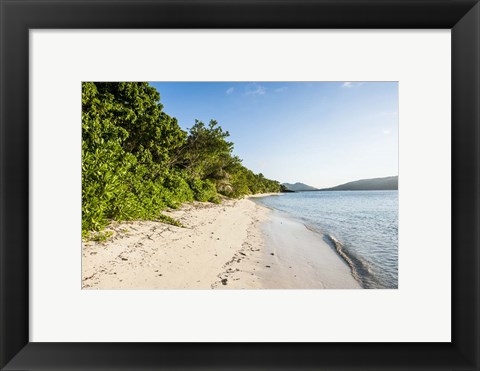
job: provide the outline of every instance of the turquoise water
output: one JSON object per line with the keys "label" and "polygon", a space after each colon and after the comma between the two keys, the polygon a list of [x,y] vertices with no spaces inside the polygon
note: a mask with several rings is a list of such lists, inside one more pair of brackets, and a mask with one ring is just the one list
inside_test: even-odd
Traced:
{"label": "turquoise water", "polygon": [[325,239],[349,265],[353,275],[364,288],[383,288],[387,289],[398,288],[398,191],[326,191],[322,192],[306,192],[286,193],[279,196],[272,196],[253,199],[265,206],[282,211],[297,219],[301,220],[308,228],[325,235]]}

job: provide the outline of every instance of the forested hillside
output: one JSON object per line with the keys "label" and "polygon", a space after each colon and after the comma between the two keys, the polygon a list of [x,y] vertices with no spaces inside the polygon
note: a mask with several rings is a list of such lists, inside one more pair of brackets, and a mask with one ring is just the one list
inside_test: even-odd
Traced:
{"label": "forested hillside", "polygon": [[354,191],[377,190],[398,190],[398,176],[393,176],[389,177],[368,179],[365,179],[354,181],[339,185],[335,187],[322,189],[319,191]]}
{"label": "forested hillside", "polygon": [[316,188],[303,183],[297,182],[295,184],[287,183],[282,183],[283,186],[285,186],[285,188],[291,191],[310,191],[319,190]]}
{"label": "forested hillside", "polygon": [[219,203],[219,196],[236,197],[251,194],[280,191],[282,186],[276,181],[267,179],[261,174],[256,174],[242,165],[242,160],[233,154],[234,143],[228,141],[229,134],[214,120],[207,124],[197,121],[187,132],[181,129],[176,119],[163,111],[159,93],[147,83],[99,83],[87,82],[82,84],[82,231],[84,235],[90,231],[100,231],[111,220],[154,219],[166,219],[160,212],[168,207],[177,208],[181,203],[195,200]]}

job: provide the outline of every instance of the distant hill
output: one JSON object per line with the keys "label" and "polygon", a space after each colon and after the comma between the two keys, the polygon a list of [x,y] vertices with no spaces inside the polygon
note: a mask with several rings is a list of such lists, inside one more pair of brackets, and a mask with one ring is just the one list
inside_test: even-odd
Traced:
{"label": "distant hill", "polygon": [[287,187],[288,190],[293,191],[311,191],[318,190],[317,188],[307,185],[303,183],[298,182],[294,184],[287,183],[283,183],[284,186]]}
{"label": "distant hill", "polygon": [[364,179],[350,182],[330,188],[321,189],[321,191],[339,191],[372,190],[398,190],[398,176],[393,176],[389,177],[368,179]]}

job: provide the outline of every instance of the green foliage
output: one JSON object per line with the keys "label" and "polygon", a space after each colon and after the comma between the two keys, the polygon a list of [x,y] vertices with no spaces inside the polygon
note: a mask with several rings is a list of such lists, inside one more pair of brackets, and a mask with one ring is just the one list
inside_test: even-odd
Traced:
{"label": "green foliage", "polygon": [[180,166],[189,177],[203,179],[213,179],[218,177],[222,177],[222,169],[227,166],[231,158],[231,153],[233,149],[233,143],[226,140],[229,135],[228,131],[224,132],[217,122],[213,120],[206,126],[201,122],[196,120],[195,124],[190,130],[185,143],[180,150]]}
{"label": "green foliage", "polygon": [[194,194],[195,199],[202,202],[210,202],[219,203],[219,199],[215,185],[212,181],[208,180],[203,180],[196,178],[198,179],[194,179],[190,182],[190,186]]}
{"label": "green foliage", "polygon": [[163,182],[163,186],[167,191],[167,195],[165,199],[167,206],[174,208],[178,208],[182,202],[194,201],[194,191],[190,187],[186,180],[183,178],[179,172],[169,172],[165,177]]}
{"label": "green foliage", "polygon": [[185,228],[183,224],[171,217],[163,214],[160,214],[157,219],[157,220],[167,224],[173,225],[179,227]]}
{"label": "green foliage", "polygon": [[107,231],[103,232],[93,232],[87,235],[86,238],[87,240],[99,242],[104,242],[113,235],[113,232],[111,231]]}
{"label": "green foliage", "polygon": [[175,119],[163,112],[159,93],[147,83],[101,83],[87,82],[82,84],[82,236],[88,236],[90,231],[101,231],[112,219],[117,221],[139,219],[161,220],[176,225],[174,220],[160,213],[167,207],[178,208],[183,202],[196,201],[220,203],[219,193],[231,197],[241,197],[248,194],[280,191],[280,183],[265,178],[261,173],[257,175],[243,166],[240,159],[232,154],[234,144],[228,141],[229,133],[225,131],[213,120],[207,125],[197,120],[188,133],[182,130]]}

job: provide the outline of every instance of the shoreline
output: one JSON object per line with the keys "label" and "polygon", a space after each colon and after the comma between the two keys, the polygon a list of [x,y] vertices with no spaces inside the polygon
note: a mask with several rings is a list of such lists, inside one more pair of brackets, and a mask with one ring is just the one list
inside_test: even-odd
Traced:
{"label": "shoreline", "polygon": [[270,218],[262,227],[265,236],[266,246],[276,250],[276,263],[279,269],[269,272],[265,277],[265,281],[271,284],[274,282],[283,288],[294,289],[361,289],[362,287],[352,275],[351,269],[341,256],[326,242],[325,235],[313,231],[301,222],[290,217],[272,208]]}
{"label": "shoreline", "polygon": [[[352,275],[350,269],[340,256],[324,241],[323,236],[310,230],[303,224],[255,202],[249,196],[240,200],[225,200],[220,205],[196,202],[184,205],[180,210],[171,210],[165,213],[184,224],[184,228],[153,221],[140,221],[113,223],[107,230],[113,231],[113,236],[104,243],[91,241],[82,243],[82,289],[282,289],[361,288]],[[261,194],[252,197],[264,197],[272,194]]]}

